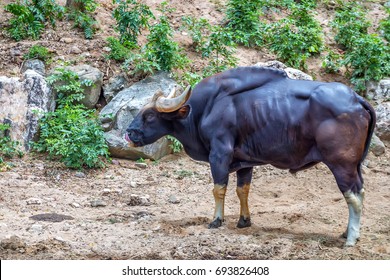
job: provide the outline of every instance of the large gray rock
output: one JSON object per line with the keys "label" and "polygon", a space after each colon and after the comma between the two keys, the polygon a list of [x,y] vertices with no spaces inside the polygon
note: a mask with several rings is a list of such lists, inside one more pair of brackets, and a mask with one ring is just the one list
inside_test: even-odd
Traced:
{"label": "large gray rock", "polygon": [[129,86],[129,84],[124,74],[120,74],[120,75],[110,78],[108,83],[103,89],[103,93],[105,98],[107,102],[110,102],[120,91]]}
{"label": "large gray rock", "polygon": [[87,79],[92,81],[92,86],[88,86],[84,87],[84,94],[85,96],[81,103],[85,106],[90,109],[94,108],[98,101],[102,90],[103,80],[103,74],[100,70],[89,65],[77,65],[75,66],[69,66],[65,68],[75,72],[76,72],[81,80]]}
{"label": "large gray rock", "polygon": [[115,157],[131,159],[135,160],[141,158],[148,158],[156,160],[171,152],[170,144],[168,140],[164,137],[152,144],[138,148],[129,147],[127,142],[123,138],[125,131],[134,118],[143,107],[150,102],[156,91],[162,90],[167,96],[172,88],[177,86],[176,82],[165,73],[161,72],[140,82],[136,83],[130,87],[119,92],[102,110],[99,116],[105,131],[105,136],[112,156]]}
{"label": "large gray rock", "polygon": [[390,101],[390,79],[384,79],[377,82],[372,81],[367,83],[366,97],[369,99],[375,100],[378,102]]}
{"label": "large gray rock", "polygon": [[282,70],[286,72],[289,78],[293,79],[306,80],[313,80],[313,78],[309,75],[297,69],[292,68],[288,67],[284,64],[281,62],[275,60],[273,61],[263,62],[259,62],[254,65],[254,66],[261,67],[267,67],[274,68]]}
{"label": "large gray rock", "polygon": [[378,136],[374,135],[376,134],[374,133],[371,140],[370,147],[370,151],[372,151],[374,155],[379,156],[385,153],[385,147],[384,143],[380,140]]}
{"label": "large gray rock", "polygon": [[380,104],[375,108],[377,116],[376,133],[377,136],[383,141],[390,141],[390,102],[384,102]]}
{"label": "large gray rock", "polygon": [[38,59],[30,59],[26,61],[25,61],[22,66],[22,72],[26,72],[28,70],[33,70],[43,76],[45,76],[46,72],[45,66],[44,62]]}
{"label": "large gray rock", "polygon": [[7,123],[11,125],[10,134],[11,139],[21,142],[23,145],[24,150],[29,151],[29,142],[36,139],[38,128],[38,120],[42,117],[43,113],[54,110],[55,106],[54,94],[52,93],[51,89],[47,84],[43,76],[32,70],[27,70],[24,74],[23,79],[15,78],[0,77],[0,123]]}

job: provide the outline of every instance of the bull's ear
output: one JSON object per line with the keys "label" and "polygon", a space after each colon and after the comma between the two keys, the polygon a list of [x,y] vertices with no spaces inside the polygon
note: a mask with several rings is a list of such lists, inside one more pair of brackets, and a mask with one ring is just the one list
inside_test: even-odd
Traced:
{"label": "bull's ear", "polygon": [[183,119],[187,117],[190,112],[190,106],[188,105],[186,105],[179,108],[179,109],[173,112],[169,113],[162,113],[162,116],[164,119],[171,120]]}

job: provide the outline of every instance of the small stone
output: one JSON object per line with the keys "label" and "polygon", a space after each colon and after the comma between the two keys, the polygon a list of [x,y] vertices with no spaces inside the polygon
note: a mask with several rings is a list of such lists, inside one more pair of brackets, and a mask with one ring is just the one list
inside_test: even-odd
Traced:
{"label": "small stone", "polygon": [[64,37],[65,38],[61,38],[60,41],[61,42],[68,44],[73,43],[74,40],[72,38]]}
{"label": "small stone", "polygon": [[107,204],[102,200],[98,200],[100,199],[91,201],[91,206],[94,207],[105,207]]}
{"label": "small stone", "polygon": [[86,177],[85,173],[79,171],[77,172],[76,172],[74,176],[78,178],[85,178]]}
{"label": "small stone", "polygon": [[65,241],[62,237],[58,236],[57,236],[53,238],[55,239],[53,240],[57,240],[57,241],[65,243]]}
{"label": "small stone", "polygon": [[81,54],[82,52],[83,51],[79,48],[80,47],[74,46],[70,48],[69,52],[72,54]]}
{"label": "small stone", "polygon": [[135,162],[135,166],[141,168],[142,169],[146,169],[147,168],[147,164],[145,163],[141,163],[137,162],[136,164]]}
{"label": "small stone", "polygon": [[69,205],[75,208],[80,208],[81,207],[80,204],[79,204],[75,202],[74,202]]}
{"label": "small stone", "polygon": [[71,227],[72,226],[68,223],[65,223],[62,228],[62,231],[69,231]]}
{"label": "small stone", "polygon": [[111,193],[111,190],[107,188],[106,188],[104,189],[103,190],[103,195],[107,195]]}
{"label": "small stone", "polygon": [[112,164],[115,165],[120,165],[120,162],[119,161],[114,159],[113,161],[112,159]]}
{"label": "small stone", "polygon": [[26,200],[27,205],[40,205],[42,204],[42,200],[38,198],[30,198]]}
{"label": "small stone", "polygon": [[135,188],[137,187],[137,183],[133,181],[130,182],[130,187]]}
{"label": "small stone", "polygon": [[103,51],[108,52],[112,51],[110,50],[112,49],[108,47],[104,47],[103,50]]}
{"label": "small stone", "polygon": [[179,204],[180,202],[180,201],[175,195],[171,195],[168,200],[170,203],[175,204]]}
{"label": "small stone", "polygon": [[33,232],[38,234],[42,234],[43,232],[43,226],[40,224],[33,224],[30,228],[29,230]]}
{"label": "small stone", "polygon": [[150,199],[149,195],[145,195],[147,196],[140,196],[140,197],[141,204],[139,205],[146,206],[150,205]]}
{"label": "small stone", "polygon": [[147,195],[143,196],[135,195],[137,194],[132,194],[131,193],[129,202],[127,204],[131,206],[149,206],[151,204],[150,201],[150,197]]}

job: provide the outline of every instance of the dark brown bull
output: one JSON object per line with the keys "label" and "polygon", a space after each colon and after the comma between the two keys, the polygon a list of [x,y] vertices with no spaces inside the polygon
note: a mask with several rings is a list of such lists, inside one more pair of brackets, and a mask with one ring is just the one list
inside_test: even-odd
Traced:
{"label": "dark brown bull", "polygon": [[339,188],[346,200],[349,210],[349,220],[346,233],[346,246],[353,246],[359,237],[360,223],[364,190],[361,172],[361,164],[367,153],[376,120],[374,109],[367,102],[348,87],[339,83],[327,83],[315,81],[294,80],[287,77],[285,72],[269,68],[241,67],[224,72],[202,80],[191,93],[189,88],[178,97],[164,97],[161,92],[156,94],[151,104],[142,109],[127,129],[126,139],[134,146],[142,146],[153,142],[165,135],[172,135],[182,143],[187,154],[194,159],[209,162],[214,182],[215,214],[209,228],[220,227],[224,219],[224,202],[229,173],[237,172],[237,192],[240,202],[240,216],[237,226],[241,228],[251,226],[250,214],[248,206],[248,196],[252,175],[253,166],[270,164],[278,168],[287,169],[294,173],[322,162],[326,164],[334,175]]}

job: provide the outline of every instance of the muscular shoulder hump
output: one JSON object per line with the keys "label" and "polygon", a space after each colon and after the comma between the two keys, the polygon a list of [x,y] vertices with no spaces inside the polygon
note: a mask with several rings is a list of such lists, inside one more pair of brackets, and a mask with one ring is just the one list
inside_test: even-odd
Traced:
{"label": "muscular shoulder hump", "polygon": [[287,79],[289,79],[285,71],[273,68],[251,66],[253,67],[240,67],[228,70],[224,72],[216,74],[201,81],[197,86],[198,90],[207,90],[208,95],[221,96],[233,95],[241,93],[261,87],[269,83]]}

